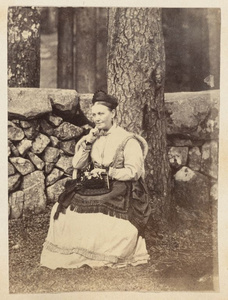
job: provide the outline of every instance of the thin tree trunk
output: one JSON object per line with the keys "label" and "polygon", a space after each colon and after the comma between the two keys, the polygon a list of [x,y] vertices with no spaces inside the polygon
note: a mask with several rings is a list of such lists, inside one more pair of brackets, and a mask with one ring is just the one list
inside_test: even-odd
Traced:
{"label": "thin tree trunk", "polygon": [[40,79],[40,13],[38,9],[33,7],[10,7],[8,11],[8,87],[39,87]]}
{"label": "thin tree trunk", "polygon": [[75,39],[76,55],[75,63],[76,79],[75,77],[76,90],[81,93],[91,93],[95,92],[96,88],[96,8],[77,8],[75,16],[76,24],[76,35]]}
{"label": "thin tree trunk", "polygon": [[73,87],[73,20],[74,8],[60,8],[58,15],[58,53],[57,76],[57,88],[72,89]]}
{"label": "thin tree trunk", "polygon": [[164,45],[161,22],[161,10],[156,8],[109,8],[108,43],[108,59],[107,63],[108,73],[108,93],[115,95],[119,99],[118,116],[119,123],[127,130],[142,134],[147,140],[149,147],[149,152],[146,161],[146,179],[152,198],[154,212],[153,215],[154,219],[167,218],[170,207],[170,185],[169,166],[166,145],[166,125],[164,109],[164,91],[165,69],[165,60]]}

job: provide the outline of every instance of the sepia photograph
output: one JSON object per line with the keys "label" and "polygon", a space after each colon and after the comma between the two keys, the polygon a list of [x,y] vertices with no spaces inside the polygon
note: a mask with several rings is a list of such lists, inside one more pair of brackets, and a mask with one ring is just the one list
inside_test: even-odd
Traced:
{"label": "sepia photograph", "polygon": [[59,6],[7,6],[7,46],[8,186],[8,291],[10,295],[57,294],[77,292],[141,292],[147,293],[174,292],[191,292],[216,293],[220,291],[218,194],[220,134],[221,9],[217,7],[186,7],[102,6]]}

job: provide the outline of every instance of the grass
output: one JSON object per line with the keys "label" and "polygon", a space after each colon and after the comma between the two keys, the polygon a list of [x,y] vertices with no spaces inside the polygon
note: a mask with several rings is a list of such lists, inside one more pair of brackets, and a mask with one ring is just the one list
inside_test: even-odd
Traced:
{"label": "grass", "polygon": [[77,269],[63,269],[51,270],[44,267],[40,267],[39,262],[43,243],[46,237],[49,224],[50,205],[43,214],[35,215],[30,216],[27,220],[9,220],[9,283],[10,293],[14,294],[75,292],[80,291],[148,291],[152,292],[163,291],[212,291],[214,288],[213,280],[215,272],[214,267],[215,248],[213,251],[213,235],[211,223],[206,220],[186,224],[179,221],[174,230],[161,234],[158,236],[154,233],[152,224],[149,225],[146,235],[147,246],[151,259],[148,264],[135,267],[129,266],[122,269],[113,269],[106,267],[92,269],[87,266]]}

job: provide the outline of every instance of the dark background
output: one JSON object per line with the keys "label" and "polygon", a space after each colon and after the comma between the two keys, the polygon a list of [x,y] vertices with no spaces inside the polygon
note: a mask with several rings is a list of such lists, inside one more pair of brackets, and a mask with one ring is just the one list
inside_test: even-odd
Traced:
{"label": "dark background", "polygon": [[[212,8],[162,8],[162,20],[166,57],[166,73],[165,92],[198,91],[214,89],[219,89],[220,79],[220,9]],[[87,53],[83,54],[80,61],[75,60],[75,51],[71,60],[75,62],[73,68],[74,72],[70,88],[76,89],[80,93],[92,93],[96,90],[100,89],[107,90],[106,75],[106,61],[107,29],[107,8],[86,8],[71,8],[72,12],[66,12],[74,15],[72,22],[73,30],[72,35],[73,43],[77,41],[77,30],[90,26],[92,21],[92,27],[96,26],[96,33],[94,37],[96,46],[94,47],[96,64],[94,83],[95,88],[89,87],[82,77],[78,78],[75,74],[78,69],[89,72],[86,57]],[[41,76],[40,87],[51,88],[66,88],[63,82],[57,80],[57,72],[59,65],[58,36],[66,33],[60,32],[59,28],[62,28],[64,24],[60,23],[60,18],[61,8],[49,8],[41,8]],[[80,10],[89,15],[92,9],[95,10],[93,19],[86,17],[77,22],[77,14]],[[90,40],[89,33],[84,32],[84,43],[88,44]]]}

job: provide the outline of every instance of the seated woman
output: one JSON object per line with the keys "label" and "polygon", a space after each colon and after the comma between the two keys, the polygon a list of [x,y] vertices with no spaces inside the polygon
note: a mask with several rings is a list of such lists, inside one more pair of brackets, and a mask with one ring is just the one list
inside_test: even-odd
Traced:
{"label": "seated woman", "polygon": [[[80,140],[76,146],[76,150],[73,160],[73,168],[86,171],[87,188],[80,186],[79,177],[66,186],[66,190],[60,195],[59,200],[53,207],[51,214],[49,231],[41,255],[41,265],[52,269],[61,268],[78,268],[84,265],[95,267],[107,266],[112,267],[122,267],[128,265],[135,265],[147,263],[149,259],[144,237],[144,230],[150,214],[148,196],[143,179],[144,175],[144,160],[147,150],[147,145],[144,139],[117,126],[114,121],[118,104],[117,99],[101,91],[94,93],[92,101],[92,114],[96,127]],[[90,189],[89,178],[104,180],[105,185],[95,189]],[[92,165],[92,170],[88,171],[87,167]],[[91,180],[91,186],[97,180]]]}

